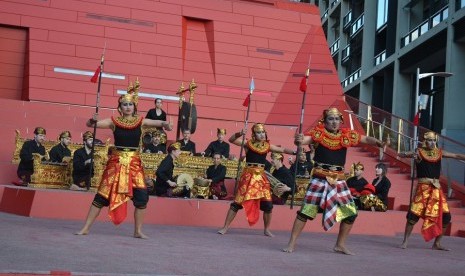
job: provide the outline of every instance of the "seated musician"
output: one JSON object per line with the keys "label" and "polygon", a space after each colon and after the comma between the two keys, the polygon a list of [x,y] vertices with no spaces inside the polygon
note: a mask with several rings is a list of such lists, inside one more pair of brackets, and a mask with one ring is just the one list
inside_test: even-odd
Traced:
{"label": "seated musician", "polygon": [[224,158],[229,158],[230,148],[230,144],[226,142],[225,143],[224,138],[226,134],[226,129],[218,128],[217,131],[217,140],[210,143],[203,153],[202,154],[203,156],[208,157],[212,157],[216,153],[220,153],[221,157]]}
{"label": "seated musician", "polygon": [[[312,162],[307,160],[307,155],[305,152],[301,151],[298,158],[297,162],[293,162],[292,158],[291,160],[290,158],[289,162],[291,165],[290,170],[294,177],[297,176],[302,176],[309,177],[313,166]],[[296,169],[296,165],[297,167],[297,172]]]}
{"label": "seated musician", "polygon": [[[156,171],[156,178],[155,185],[154,189],[155,195],[165,197],[173,197],[173,189],[177,187],[177,183],[175,182],[173,177],[174,167],[174,161],[181,153],[181,147],[180,143],[176,142],[168,146],[168,153],[166,157],[162,161],[158,167]],[[189,193],[190,195],[190,191],[184,190],[182,195],[178,195],[183,197]]]}
{"label": "seated musician", "polygon": [[166,144],[162,143],[161,140],[161,132],[157,130],[157,131],[152,132],[152,139],[151,137],[152,143],[145,146],[144,148],[144,152],[147,153],[153,153],[166,154]]}
{"label": "seated musician", "polygon": [[[283,161],[283,155],[280,153],[272,153],[271,156],[272,160],[271,162],[274,168],[272,175],[275,178],[281,183],[285,184],[274,188],[272,196],[272,200],[273,204],[280,205],[284,205],[291,194],[293,190],[294,186],[294,178],[291,171],[284,166]],[[277,196],[277,194],[281,196]]]}
{"label": "seated musician", "polygon": [[364,170],[364,165],[359,162],[353,164],[352,167],[355,176],[348,178],[346,182],[353,197],[358,209],[363,209],[360,199],[361,196],[373,194],[375,190],[374,186],[367,181],[363,176]]}
{"label": "seated musician", "polygon": [[93,171],[91,172],[91,154],[93,139],[93,133],[87,130],[83,135],[83,147],[76,150],[73,155],[73,170],[72,175],[73,179],[73,183],[70,187],[70,190],[85,190],[90,187],[91,177],[91,173],[93,176]]}
{"label": "seated musician", "polygon": [[46,135],[46,130],[41,127],[36,127],[34,131],[34,139],[30,140],[24,142],[20,152],[20,162],[18,166],[17,173],[19,180],[12,183],[18,186],[27,186],[31,180],[31,176],[34,172],[33,163],[33,153],[37,153],[45,157],[46,153],[45,147],[41,144],[45,141]]}
{"label": "seated musician", "polygon": [[209,166],[206,172],[206,178],[210,184],[210,190],[211,198],[216,199],[223,199],[227,196],[227,191],[224,182],[226,175],[227,168],[221,164],[222,154],[220,153],[213,153],[213,165]]}
{"label": "seated musician", "polygon": [[191,133],[190,129],[186,129],[182,131],[183,137],[183,139],[176,141],[179,142],[181,147],[181,151],[186,151],[190,152],[191,155],[195,155],[196,154],[196,150],[195,143],[190,140]]}
{"label": "seated musician", "polygon": [[64,131],[60,134],[59,139],[60,143],[59,143],[53,147],[51,149],[49,153],[50,160],[51,162],[64,163],[68,163],[71,159],[71,152],[69,148],[68,147],[71,142],[71,133],[68,131]]}

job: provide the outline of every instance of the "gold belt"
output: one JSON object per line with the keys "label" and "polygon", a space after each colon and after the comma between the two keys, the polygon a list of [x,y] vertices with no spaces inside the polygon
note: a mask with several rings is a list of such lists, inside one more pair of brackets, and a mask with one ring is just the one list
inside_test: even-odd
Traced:
{"label": "gold belt", "polygon": [[434,186],[435,188],[439,188],[441,187],[439,181],[439,179],[436,179],[423,177],[418,179],[418,183],[426,184],[430,184]]}
{"label": "gold belt", "polygon": [[321,177],[319,178],[324,178],[328,177],[339,180],[345,180],[345,175],[343,171],[335,171],[319,168],[314,168],[312,171],[312,176]]}

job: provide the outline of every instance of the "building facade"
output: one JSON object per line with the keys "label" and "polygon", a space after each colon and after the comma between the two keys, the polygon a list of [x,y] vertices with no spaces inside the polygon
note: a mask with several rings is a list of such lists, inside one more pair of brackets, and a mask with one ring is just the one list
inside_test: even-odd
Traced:
{"label": "building facade", "polygon": [[[460,142],[465,141],[465,121],[462,117],[462,112],[465,101],[465,78],[462,77],[465,72],[465,0],[341,0],[309,0],[301,2],[313,3],[319,7],[323,27],[334,62],[345,94],[382,109],[407,120],[412,120],[415,113],[415,93],[430,95],[426,107],[421,112],[420,125],[433,130]],[[423,75],[417,76],[417,70],[422,74],[426,73],[449,72],[454,75],[450,77],[438,76],[432,77]],[[419,86],[415,86],[418,78]]]}

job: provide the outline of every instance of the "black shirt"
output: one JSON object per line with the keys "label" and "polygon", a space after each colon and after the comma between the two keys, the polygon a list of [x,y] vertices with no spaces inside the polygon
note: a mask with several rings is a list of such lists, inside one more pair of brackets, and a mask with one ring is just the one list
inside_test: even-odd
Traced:
{"label": "black shirt", "polygon": [[284,184],[291,188],[291,191],[285,192],[281,195],[281,199],[287,200],[287,199],[292,192],[294,188],[294,183],[295,181],[291,171],[284,166],[283,166],[278,169],[275,169],[272,174],[274,177]]}
{"label": "black shirt", "polygon": [[50,161],[55,162],[62,162],[64,157],[71,157],[71,151],[65,146],[60,143],[51,148],[51,149],[49,153]]}
{"label": "black shirt", "polygon": [[23,172],[28,172],[32,173],[33,171],[33,153],[37,153],[41,155],[45,155],[46,151],[44,146],[40,144],[39,144],[34,140],[29,140],[24,142],[19,155],[20,158],[20,162],[18,166],[18,173]]}
{"label": "black shirt", "polygon": [[181,151],[188,151],[195,155],[196,153],[195,143],[190,140],[188,140],[186,144],[184,141],[184,139],[182,139],[178,141],[181,145]]}
{"label": "black shirt", "polygon": [[209,166],[206,172],[207,178],[212,180],[212,183],[217,183],[221,181],[224,181],[226,174],[227,169],[224,165],[220,164],[215,168],[215,165],[213,165]]}
{"label": "black shirt", "polygon": [[303,161],[305,162],[294,162],[290,168],[290,170],[293,175],[295,174],[296,165],[297,163],[297,176],[302,176],[306,175],[306,172],[310,173],[313,167],[312,163],[308,161]]}
{"label": "black shirt", "polygon": [[173,181],[174,161],[171,155],[169,153],[162,161],[158,167],[156,171],[156,175],[155,190],[156,195],[161,195],[166,194],[167,191],[170,187],[168,183],[167,182],[168,180]]}
{"label": "black shirt", "polygon": [[85,161],[91,158],[90,153],[88,154],[85,148],[86,147],[83,147],[76,150],[73,155],[73,173],[72,171],[73,180],[75,184],[79,182],[84,178],[89,177],[90,175],[91,163],[85,164]]}
{"label": "black shirt", "polygon": [[149,144],[145,146],[144,151],[144,152],[153,153],[158,153],[160,151],[165,154],[166,154],[166,144],[159,144],[155,146],[154,144]]}
{"label": "black shirt", "polygon": [[205,150],[205,156],[208,157],[213,157],[214,152],[215,153],[218,153],[225,157],[225,158],[229,158],[230,147],[229,143],[223,141],[223,143],[217,140],[212,142],[211,142]]}

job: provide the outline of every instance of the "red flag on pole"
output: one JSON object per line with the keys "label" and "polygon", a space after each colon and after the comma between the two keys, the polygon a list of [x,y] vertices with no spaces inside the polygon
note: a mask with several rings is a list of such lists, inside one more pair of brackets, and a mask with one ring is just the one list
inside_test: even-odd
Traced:
{"label": "red flag on pole", "polygon": [[93,76],[90,80],[92,83],[96,83],[98,80],[99,75],[100,73],[101,67],[99,66],[96,70]]}
{"label": "red flag on pole", "polygon": [[413,120],[413,125],[415,126],[419,126],[420,116],[420,111],[418,111]]}
{"label": "red flag on pole", "polygon": [[244,101],[242,105],[245,107],[248,107],[250,102],[250,94],[248,95],[247,96]]}
{"label": "red flag on pole", "polygon": [[306,92],[307,88],[306,76],[304,76],[301,81],[300,86],[300,91],[305,92]]}

